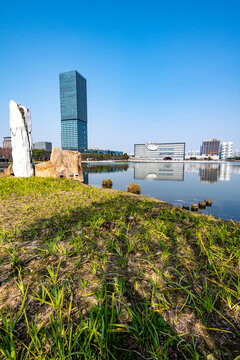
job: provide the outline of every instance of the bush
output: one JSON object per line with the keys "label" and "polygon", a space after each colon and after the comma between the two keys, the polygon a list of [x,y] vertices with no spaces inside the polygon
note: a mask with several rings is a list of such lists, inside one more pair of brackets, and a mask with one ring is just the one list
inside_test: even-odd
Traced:
{"label": "bush", "polygon": [[113,184],[111,179],[104,179],[106,180],[102,180],[102,187],[105,188],[110,188],[111,189]]}
{"label": "bush", "polygon": [[141,194],[141,189],[140,185],[132,183],[130,183],[127,187],[127,191],[135,194]]}

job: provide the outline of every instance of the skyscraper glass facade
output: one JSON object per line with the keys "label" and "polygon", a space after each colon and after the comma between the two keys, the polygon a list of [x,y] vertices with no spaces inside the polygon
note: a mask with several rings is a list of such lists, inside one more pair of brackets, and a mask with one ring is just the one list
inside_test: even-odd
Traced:
{"label": "skyscraper glass facade", "polygon": [[66,150],[83,151],[88,148],[87,135],[87,102],[86,83],[86,79],[80,75],[77,71],[71,71],[69,72],[62,73],[59,75],[60,85],[60,93],[61,115],[61,137],[62,149]]}

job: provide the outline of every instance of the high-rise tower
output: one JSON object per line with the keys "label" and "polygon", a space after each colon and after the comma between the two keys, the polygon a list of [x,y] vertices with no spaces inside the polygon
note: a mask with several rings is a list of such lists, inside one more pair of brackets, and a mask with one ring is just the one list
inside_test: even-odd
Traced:
{"label": "high-rise tower", "polygon": [[86,79],[76,71],[70,71],[59,74],[60,88],[61,121],[61,145],[63,150],[67,150],[82,151],[88,148],[87,135],[87,102]]}

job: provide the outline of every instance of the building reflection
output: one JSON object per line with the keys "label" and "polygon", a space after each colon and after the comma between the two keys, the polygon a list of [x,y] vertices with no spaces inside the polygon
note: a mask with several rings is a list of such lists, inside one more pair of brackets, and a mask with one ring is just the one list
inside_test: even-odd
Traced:
{"label": "building reflection", "polygon": [[240,166],[238,165],[231,165],[231,173],[235,174],[236,175],[240,175]]}
{"label": "building reflection", "polygon": [[156,180],[179,181],[183,181],[184,179],[184,163],[136,163],[134,166],[134,179],[141,179],[151,181]]}
{"label": "building reflection", "polygon": [[91,173],[106,173],[123,171],[127,171],[129,167],[129,165],[127,164],[118,164],[114,163],[109,165],[110,164],[95,164],[97,163],[91,164],[83,164],[82,162],[82,167],[84,172]]}
{"label": "building reflection", "polygon": [[199,174],[200,182],[203,183],[217,183],[218,179],[220,181],[230,181],[231,177],[231,173],[235,173],[235,171],[238,171],[239,166],[236,166],[236,170],[233,165],[229,163],[212,164],[206,163],[208,164],[200,163],[193,164],[195,163],[188,163],[190,164],[185,164],[185,171],[190,172],[198,172]]}
{"label": "building reflection", "polygon": [[88,173],[89,172],[83,171],[83,183],[87,185],[89,184],[89,180]]}
{"label": "building reflection", "polygon": [[217,183],[218,179],[219,171],[219,164],[204,164],[204,166],[202,166],[199,168],[199,172],[200,182],[203,183]]}
{"label": "building reflection", "polygon": [[230,181],[231,177],[231,173],[232,169],[230,164],[229,163],[225,163],[220,165],[219,178],[220,181]]}
{"label": "building reflection", "polygon": [[184,181],[184,172],[196,173],[199,177],[201,183],[206,183],[213,184],[219,181],[230,181],[232,174],[240,175],[240,166],[229,163],[192,163],[173,162],[175,163],[168,162],[166,163],[162,162],[160,163],[135,163],[121,164],[117,163],[111,164],[83,164],[84,182],[86,184],[90,183],[88,179],[89,174],[105,173],[120,172],[130,170],[134,172],[134,179],[138,179],[150,181],[156,180],[177,181]]}
{"label": "building reflection", "polygon": [[98,164],[94,163],[94,164],[89,163],[91,164],[82,163],[83,175],[83,183],[88,185],[89,183],[89,174],[104,173],[118,172],[123,171],[128,171],[126,170],[130,167],[129,166],[128,164],[110,164],[112,165],[106,164]]}

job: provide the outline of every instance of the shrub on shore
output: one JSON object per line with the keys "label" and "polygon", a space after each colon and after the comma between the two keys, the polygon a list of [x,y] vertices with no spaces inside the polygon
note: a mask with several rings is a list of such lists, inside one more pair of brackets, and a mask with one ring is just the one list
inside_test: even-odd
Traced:
{"label": "shrub on shore", "polygon": [[113,184],[111,179],[104,179],[106,180],[102,180],[102,186],[103,188],[107,188],[111,189]]}
{"label": "shrub on shore", "polygon": [[126,190],[127,188],[127,191],[135,194],[141,194],[141,189],[140,185],[132,183],[131,183],[127,186]]}

